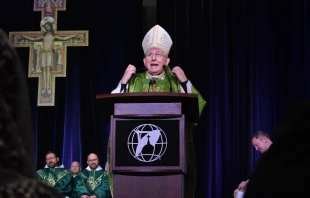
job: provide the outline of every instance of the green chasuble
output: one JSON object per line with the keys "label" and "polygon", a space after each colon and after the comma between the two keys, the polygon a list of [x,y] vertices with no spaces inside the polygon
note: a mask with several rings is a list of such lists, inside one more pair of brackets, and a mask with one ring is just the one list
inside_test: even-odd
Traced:
{"label": "green chasuble", "polygon": [[[181,86],[177,76],[172,73],[169,67],[165,67],[165,73],[162,79],[156,80],[156,86],[150,85],[150,79],[148,79],[146,72],[136,74],[132,77],[128,83],[128,88],[127,92],[181,92]],[[187,123],[187,130],[189,135],[188,142],[188,152],[187,150],[188,155],[187,174],[185,177],[185,198],[193,198],[195,193],[196,179],[196,167],[194,147],[193,140],[193,133],[198,123]],[[202,112],[207,102],[204,99],[195,87],[191,85],[191,92],[187,92],[189,93],[198,95],[199,116]],[[110,174],[110,178],[111,190],[113,196],[113,174]],[[108,162],[110,162],[110,140],[108,146]]]}
{"label": "green chasuble", "polygon": [[83,171],[79,172],[79,173],[75,178],[75,184],[73,192],[72,198],[79,198],[83,195],[89,195],[87,196],[95,195],[99,198],[112,198],[111,194],[109,182],[109,177],[108,172],[102,169],[100,170],[96,170],[84,169]]}
{"label": "green chasuble", "polygon": [[73,187],[72,182],[72,173],[68,170],[64,168],[44,168],[36,171],[38,180],[43,182],[57,189],[60,194],[70,197],[71,196],[71,192]]}
{"label": "green chasuble", "polygon": [[[166,67],[165,68],[165,73],[162,79],[158,80],[156,84],[156,86],[150,85],[150,79],[147,78],[147,76],[146,72],[142,73],[139,73],[135,75],[130,79],[128,87],[129,87],[127,92],[171,92],[181,92],[181,86],[179,81],[176,75],[173,74],[168,66]],[[193,94],[197,94],[198,96],[199,113],[200,115],[203,109],[206,104],[206,102],[199,92],[198,91],[193,85],[191,88],[191,93]]]}

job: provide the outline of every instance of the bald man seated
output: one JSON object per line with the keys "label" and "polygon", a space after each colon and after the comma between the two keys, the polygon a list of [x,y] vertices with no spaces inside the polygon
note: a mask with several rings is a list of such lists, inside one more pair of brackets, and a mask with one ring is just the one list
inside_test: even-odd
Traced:
{"label": "bald man seated", "polygon": [[75,178],[74,197],[81,198],[112,198],[111,194],[109,182],[109,176],[107,171],[102,168],[99,164],[99,160],[97,155],[93,153],[92,153],[88,155],[87,160],[87,168],[81,171]]}

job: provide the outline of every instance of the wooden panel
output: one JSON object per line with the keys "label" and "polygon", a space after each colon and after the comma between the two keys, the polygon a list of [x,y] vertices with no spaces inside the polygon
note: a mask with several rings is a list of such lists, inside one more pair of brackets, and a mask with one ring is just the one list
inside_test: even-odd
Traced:
{"label": "wooden panel", "polygon": [[174,175],[146,175],[142,176],[128,175],[124,175],[114,174],[114,194],[113,198],[172,198],[184,198],[184,175],[180,174]]}
{"label": "wooden panel", "polygon": [[114,110],[114,114],[115,116],[120,115],[137,115],[141,114],[146,115],[152,115],[156,114],[165,115],[180,115],[182,114],[181,109],[182,111],[181,103],[116,103],[115,106]]}
{"label": "wooden panel", "polygon": [[[153,103],[182,103],[182,107],[181,112],[186,116],[186,121],[194,123],[198,122],[199,118],[198,103],[198,94],[178,93],[151,92],[140,92],[138,93],[128,93],[108,94],[104,94],[96,95],[96,113],[99,119],[103,119],[104,122],[109,123],[110,121],[110,117],[114,112],[114,104],[121,103]],[[142,115],[141,113],[137,113],[137,115]]]}

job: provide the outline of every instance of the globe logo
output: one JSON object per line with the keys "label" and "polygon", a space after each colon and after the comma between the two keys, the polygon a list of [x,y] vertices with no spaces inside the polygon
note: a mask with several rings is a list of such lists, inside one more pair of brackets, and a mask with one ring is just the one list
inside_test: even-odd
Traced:
{"label": "globe logo", "polygon": [[130,134],[129,134],[127,143],[129,151],[134,158],[142,162],[152,162],[161,159],[167,148],[167,139],[166,135],[163,130],[159,127],[155,125],[151,124],[142,124],[133,129]]}

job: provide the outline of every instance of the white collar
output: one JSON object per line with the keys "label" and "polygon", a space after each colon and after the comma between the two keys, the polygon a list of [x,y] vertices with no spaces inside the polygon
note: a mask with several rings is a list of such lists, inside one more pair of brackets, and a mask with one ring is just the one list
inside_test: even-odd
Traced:
{"label": "white collar", "polygon": [[[97,171],[102,170],[101,166],[99,164],[95,171]],[[86,170],[91,171],[92,171],[92,170],[88,165],[86,169]]]}
{"label": "white collar", "polygon": [[164,72],[164,71],[161,73],[157,75],[150,74],[147,70],[147,76],[150,80],[150,77],[155,78],[155,79],[160,77],[162,75],[161,79],[162,78],[165,76],[161,74],[165,73]]}
{"label": "white collar", "polygon": [[[60,166],[54,167],[57,168],[64,168],[64,165],[63,164]],[[46,164],[44,168],[49,168],[51,167],[48,167]]]}

